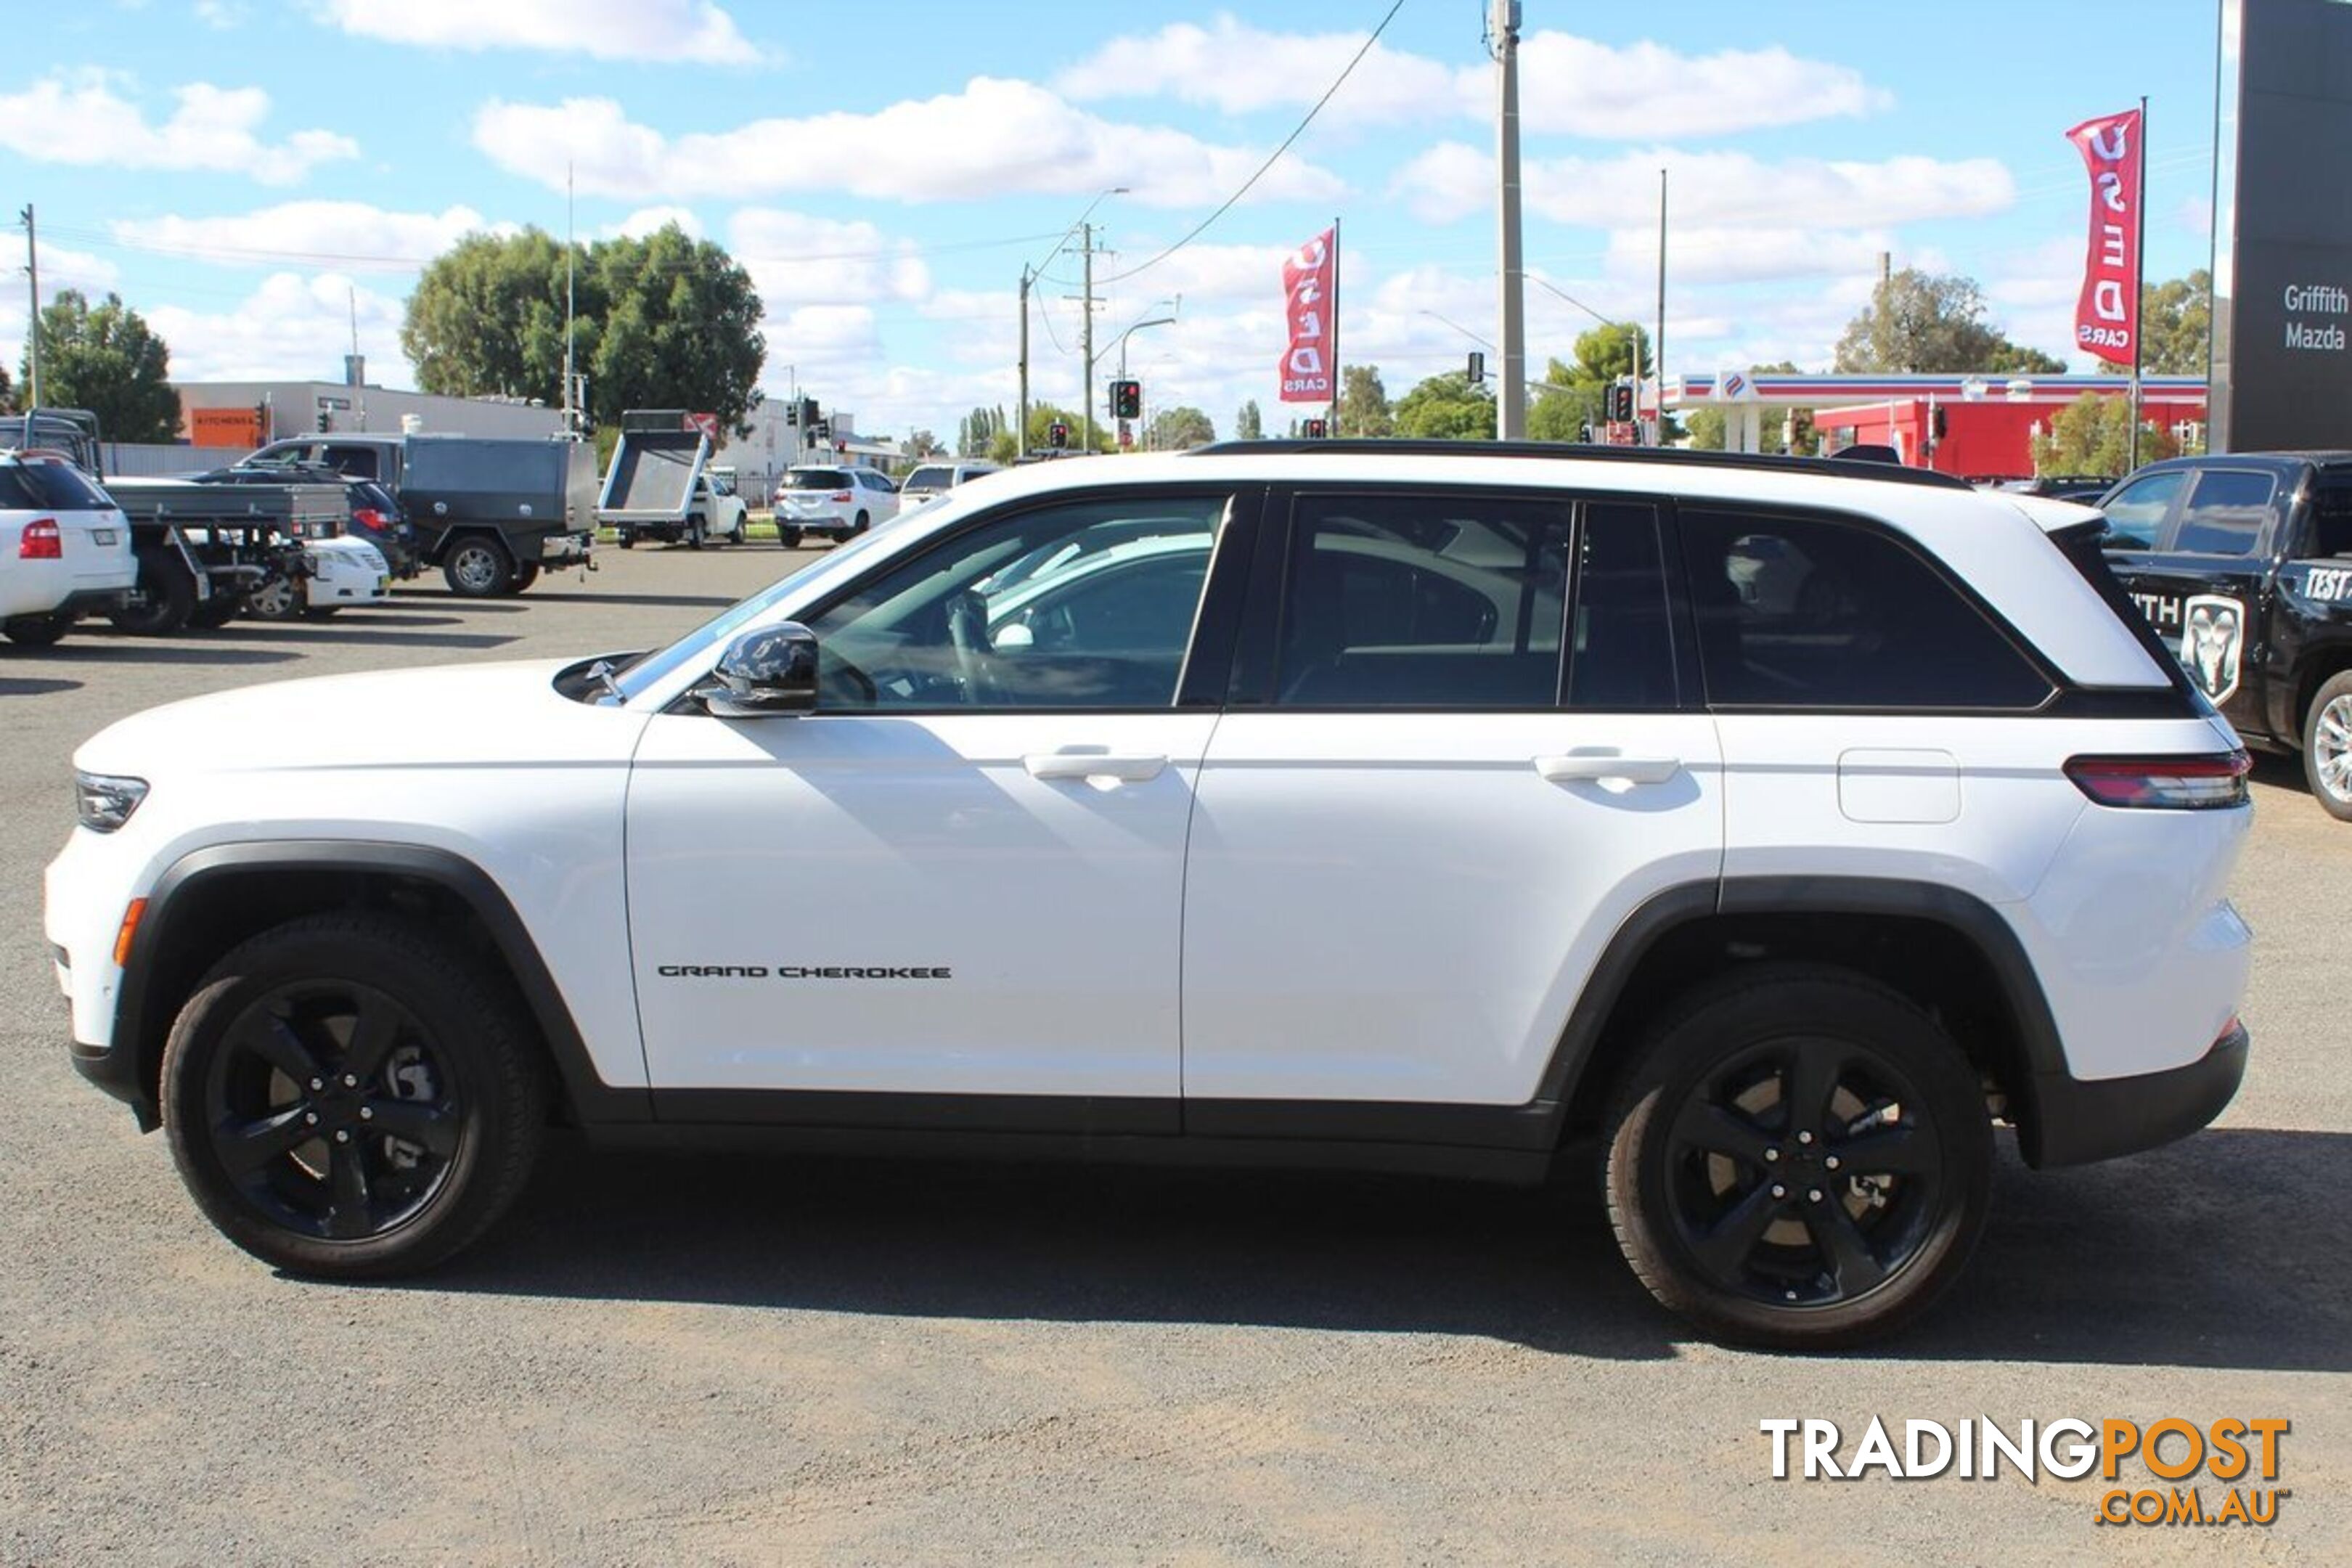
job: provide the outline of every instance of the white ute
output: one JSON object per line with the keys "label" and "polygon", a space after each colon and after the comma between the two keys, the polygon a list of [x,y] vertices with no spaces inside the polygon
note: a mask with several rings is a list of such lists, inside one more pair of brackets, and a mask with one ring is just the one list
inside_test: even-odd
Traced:
{"label": "white ute", "polygon": [[1912,1320],[1960,1270],[1987,1214],[1998,1128],[2038,1167],[2104,1159],[2189,1134],[2226,1105],[2244,1070],[2248,933],[2223,891],[2249,823],[2245,754],[2105,576],[2095,514],[1867,464],[1547,447],[1270,442],[1003,473],[822,558],[667,647],[625,658],[361,675],[205,696],[117,722],[78,752],[80,823],[48,873],[47,921],[79,1069],[163,1130],[196,1202],[236,1244],[288,1270],[338,1279],[422,1269],[480,1237],[519,1191],[551,1121],[609,1142],[759,1127],[782,1144],[1033,1148],[1050,1139],[1105,1158],[1390,1168],[1530,1183],[1588,1150],[1625,1257],[1656,1297],[1717,1338],[1790,1347],[1837,1346]]}

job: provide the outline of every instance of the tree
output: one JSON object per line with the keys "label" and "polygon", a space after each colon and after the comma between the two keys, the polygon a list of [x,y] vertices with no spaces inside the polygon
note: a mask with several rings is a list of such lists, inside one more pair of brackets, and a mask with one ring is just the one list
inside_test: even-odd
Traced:
{"label": "tree", "polygon": [[1601,424],[1602,414],[1601,384],[1579,379],[1575,368],[1554,357],[1549,361],[1544,380],[1538,384],[1528,412],[1528,434],[1531,438],[1545,441],[1573,442],[1588,439],[1588,428]]}
{"label": "tree", "polygon": [[2011,376],[2063,374],[2066,368],[2064,362],[2056,356],[2032,347],[2005,342],[1983,368],[1990,373]]}
{"label": "tree", "polygon": [[[2052,415],[2048,432],[2032,438],[2032,454],[2037,473],[2120,476],[2130,468],[2129,437],[2131,418],[2127,398],[2087,392]],[[2169,431],[2143,420],[2138,456],[2142,463],[2179,455],[2179,445]]]}
{"label": "tree", "polygon": [[1397,432],[1407,437],[1427,439],[1480,440],[1492,438],[1496,430],[1495,396],[1482,385],[1473,385],[1462,373],[1447,373],[1427,378],[1410,391],[1394,407]]}
{"label": "tree", "polygon": [[1180,451],[1213,442],[1216,437],[1213,421],[1203,411],[1188,405],[1160,410],[1153,416],[1145,432],[1144,442],[1147,449],[1160,451]]}
{"label": "tree", "polygon": [[1341,394],[1337,412],[1338,433],[1351,437],[1383,437],[1395,434],[1394,416],[1377,365],[1350,365],[1343,367]]}
{"label": "tree", "polygon": [[1234,426],[1235,438],[1243,440],[1257,440],[1263,438],[1262,415],[1258,405],[1255,399],[1244,402],[1237,413]]}
{"label": "tree", "polygon": [[0,366],[0,412],[16,412],[17,408],[14,386],[5,366]]}
{"label": "tree", "polygon": [[182,414],[177,392],[170,385],[168,348],[140,316],[112,292],[95,309],[79,290],[62,289],[39,316],[43,401],[53,406],[85,408],[97,415],[105,437],[125,442],[168,443],[178,438]]}
{"label": "tree", "polygon": [[1907,268],[1877,284],[1871,304],[1851,320],[1837,345],[1834,368],[1841,373],[2000,373],[2029,355],[2053,372],[2064,367],[2048,355],[2015,345],[1984,320],[1986,308],[1979,286],[1965,277],[1929,274]]}
{"label": "tree", "polygon": [[[1029,412],[1027,448],[1032,454],[1052,449],[1051,426],[1058,421],[1067,427],[1067,439],[1064,450],[1083,451],[1084,426],[1078,415],[1051,404],[1033,404]],[[992,461],[1002,464],[1013,462],[1017,455],[1016,437],[1009,426],[993,433],[987,457]],[[1094,432],[1096,451],[1108,452],[1116,448],[1113,431],[1097,423]]]}
{"label": "tree", "polygon": [[2203,375],[2209,372],[2211,326],[2211,278],[2210,272],[2199,268],[2182,278],[2142,289],[2143,369],[2147,374]]}
{"label": "tree", "polygon": [[[690,237],[674,223],[649,236],[601,240],[573,252],[576,309],[572,342],[575,367],[589,377],[589,415],[598,424],[610,424],[629,407],[674,407],[718,413],[723,424],[741,429],[744,416],[761,401],[756,384],[767,346],[758,329],[764,310],[747,273],[717,244]],[[409,301],[400,338],[424,391],[460,396],[510,395],[562,403],[565,308],[565,249],[549,235],[535,228],[507,236],[468,235],[427,267]]]}
{"label": "tree", "polygon": [[919,428],[912,431],[901,448],[908,458],[919,459],[943,454],[946,450],[930,430]]}

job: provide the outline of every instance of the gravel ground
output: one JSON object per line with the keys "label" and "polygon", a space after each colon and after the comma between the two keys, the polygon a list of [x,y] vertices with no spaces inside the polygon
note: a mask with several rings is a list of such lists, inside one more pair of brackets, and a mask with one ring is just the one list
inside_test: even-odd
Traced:
{"label": "gravel ground", "polygon": [[[2259,934],[2248,1086],[2217,1128],[2178,1146],[2101,1167],[2035,1176],[2005,1157],[1995,1218],[1967,1279],[1926,1326],[1871,1356],[1803,1361],[1694,1343],[1637,1289],[1585,1197],[1399,1180],[599,1154],[561,1143],[509,1225],[449,1270],[413,1286],[336,1289],[278,1278],[215,1237],[180,1190],[164,1147],[71,1074],[38,923],[38,871],[67,831],[69,750],[112,718],[182,695],[302,674],[643,646],[775,576],[786,557],[758,547],[604,552],[604,572],[550,579],[519,600],[472,605],[425,590],[332,622],[157,641],[80,635],[46,655],[0,650],[0,1558],[11,1563],[1497,1562],[1873,1562],[2352,1557],[2352,1112],[2337,998],[2352,829],[2328,822],[2285,764],[2263,764],[2256,830],[2236,891]],[[2280,1522],[2271,1530],[2108,1529],[2093,1521],[2100,1481],[1773,1482],[1760,1417],[1829,1416],[1854,1436],[1872,1414],[1899,1419],[2288,1416]]]}

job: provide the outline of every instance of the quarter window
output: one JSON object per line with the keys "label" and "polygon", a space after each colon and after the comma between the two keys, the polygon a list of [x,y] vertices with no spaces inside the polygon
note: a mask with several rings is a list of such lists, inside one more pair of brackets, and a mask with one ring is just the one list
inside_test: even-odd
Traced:
{"label": "quarter window", "polygon": [[2275,483],[2270,473],[2239,470],[2210,470],[2200,473],[2170,548],[2182,552],[2234,556],[2252,554],[2269,511]]}
{"label": "quarter window", "polygon": [[1926,561],[1885,534],[1854,524],[1822,520],[1685,510],[1680,519],[1708,700],[1713,706],[1888,710],[2031,709],[2048,698],[2052,687],[1999,629]]}
{"label": "quarter window", "polygon": [[820,643],[820,709],[826,711],[1003,708],[1154,709],[1172,706],[1227,497],[1139,495],[1045,507],[981,527],[901,564],[811,623]]}
{"label": "quarter window", "polygon": [[1283,706],[1326,709],[1547,709],[1558,706],[1572,512],[1568,504],[1436,495],[1306,497],[1295,508],[1276,699]]}

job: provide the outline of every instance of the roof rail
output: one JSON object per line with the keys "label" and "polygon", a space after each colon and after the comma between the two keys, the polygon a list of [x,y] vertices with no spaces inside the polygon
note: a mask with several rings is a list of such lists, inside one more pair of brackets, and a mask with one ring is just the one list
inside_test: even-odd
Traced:
{"label": "roof rail", "polygon": [[1281,455],[1493,457],[1732,468],[1818,475],[1966,490],[1973,488],[1960,477],[1877,461],[1700,450],[1551,442],[1343,437],[1339,438],[1276,438],[1216,442],[1190,449],[1196,456]]}

